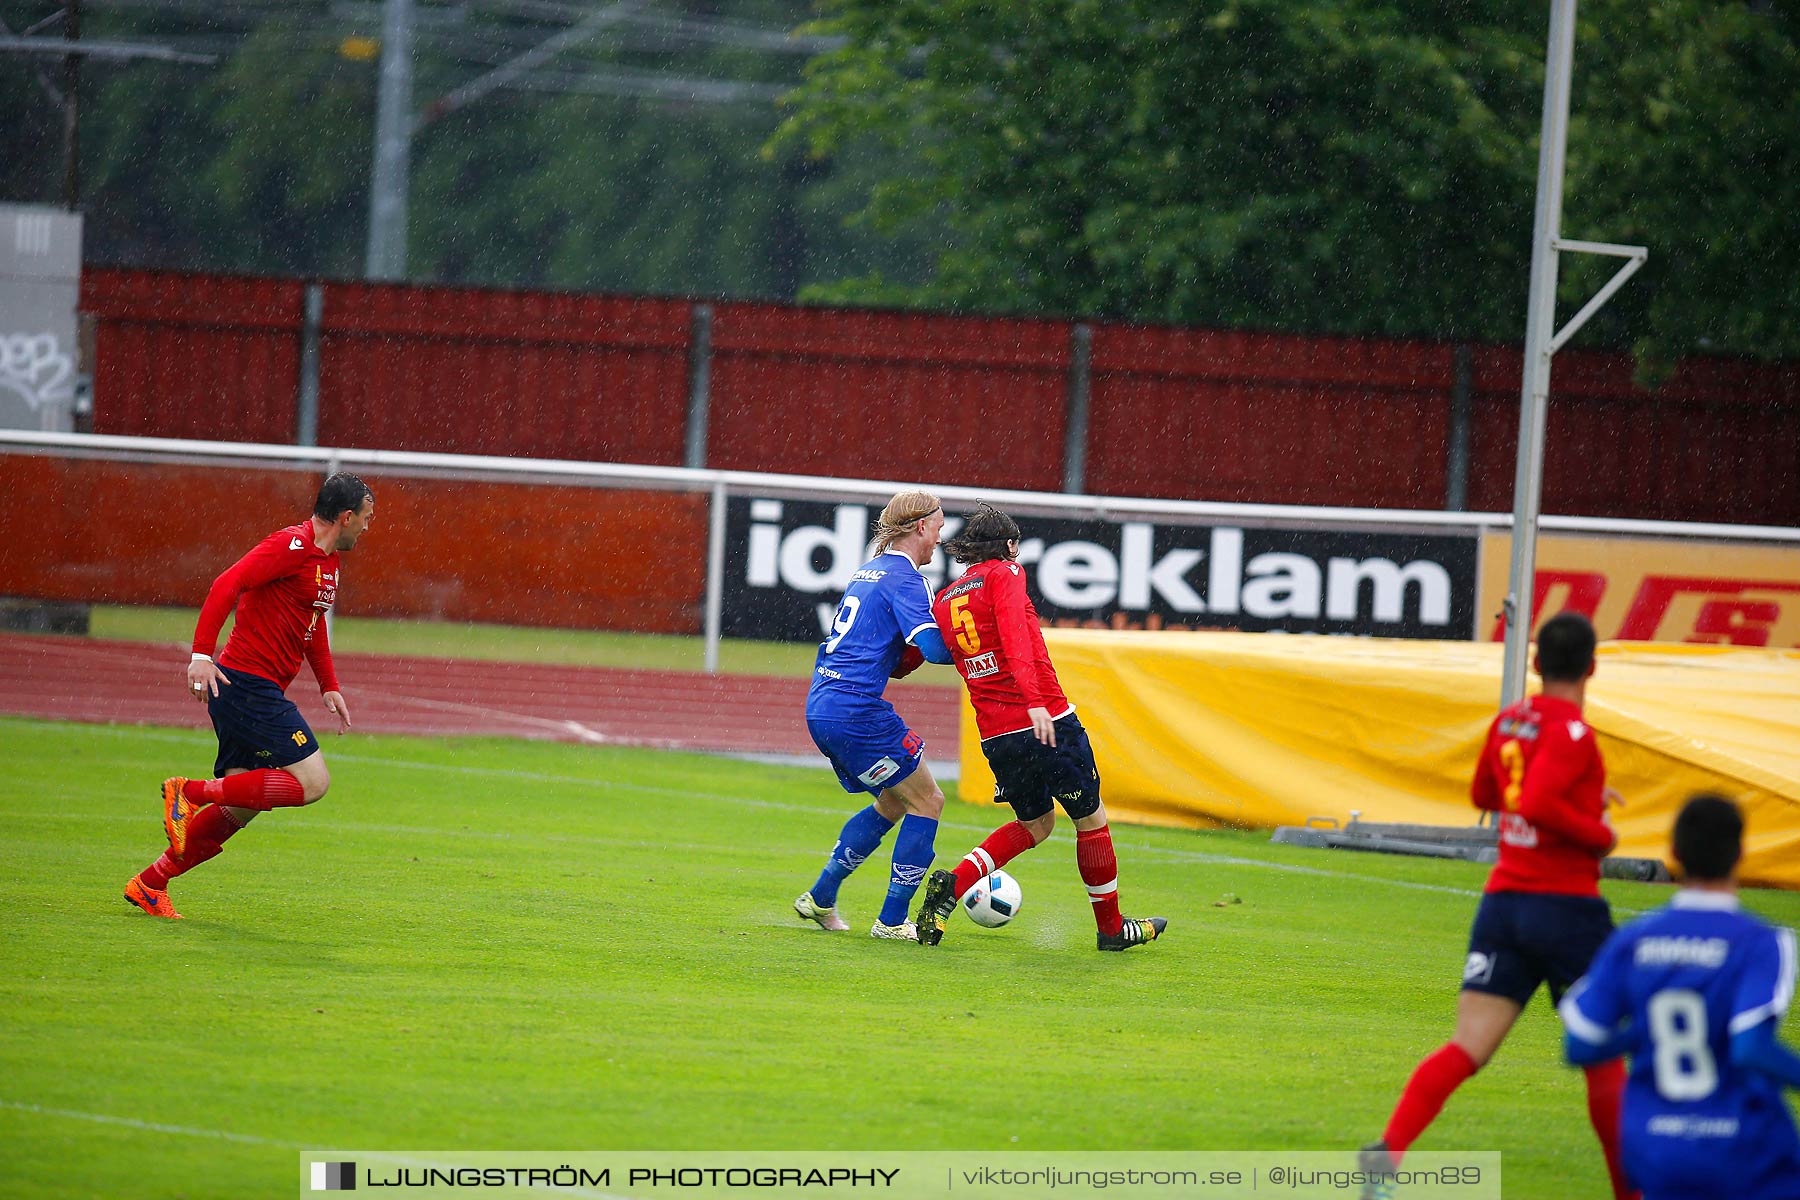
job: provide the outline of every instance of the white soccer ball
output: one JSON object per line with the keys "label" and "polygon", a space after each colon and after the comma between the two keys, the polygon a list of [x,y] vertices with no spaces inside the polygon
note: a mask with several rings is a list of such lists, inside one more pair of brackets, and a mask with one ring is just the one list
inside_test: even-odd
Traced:
{"label": "white soccer ball", "polygon": [[997,870],[975,883],[964,895],[961,904],[968,916],[979,925],[991,928],[1003,927],[1016,916],[1022,903],[1022,894],[1018,881],[1003,871]]}

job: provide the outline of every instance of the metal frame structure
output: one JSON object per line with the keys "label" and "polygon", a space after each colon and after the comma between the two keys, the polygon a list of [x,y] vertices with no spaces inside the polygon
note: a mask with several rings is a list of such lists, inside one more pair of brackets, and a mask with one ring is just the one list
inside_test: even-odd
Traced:
{"label": "metal frame structure", "polygon": [[[1561,239],[1560,230],[1572,67],[1576,0],[1552,0],[1547,52],[1527,330],[1522,377],[1520,426],[1515,482],[1509,586],[1503,606],[1505,649],[1501,708],[1516,702],[1525,695],[1527,648],[1532,627],[1537,532],[1540,518],[1544,443],[1552,357],[1644,263],[1649,251],[1644,247]],[[1625,258],[1626,262],[1560,331],[1554,330],[1558,255],[1562,252],[1594,253]]]}

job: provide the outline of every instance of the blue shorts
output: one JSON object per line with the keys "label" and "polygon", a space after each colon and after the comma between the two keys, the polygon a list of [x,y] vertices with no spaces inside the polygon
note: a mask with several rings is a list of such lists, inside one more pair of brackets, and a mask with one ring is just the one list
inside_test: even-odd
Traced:
{"label": "blue shorts", "polygon": [[214,768],[215,776],[223,776],[228,769],[284,768],[309,756],[319,749],[316,737],[296,706],[275,682],[263,677],[222,666],[218,669],[231,681],[229,686],[221,685],[217,696],[209,696],[207,703],[219,746]]}
{"label": "blue shorts", "polygon": [[1553,1001],[1560,1002],[1565,990],[1583,975],[1614,928],[1607,903],[1602,898],[1502,891],[1483,895],[1471,931],[1461,989],[1510,998],[1524,1007],[1541,984],[1548,983]]}
{"label": "blue shorts", "polygon": [[844,789],[850,793],[865,792],[876,796],[907,779],[922,761],[923,738],[909,728],[890,707],[887,712],[847,718],[807,717],[808,729],[816,745],[830,761]]}

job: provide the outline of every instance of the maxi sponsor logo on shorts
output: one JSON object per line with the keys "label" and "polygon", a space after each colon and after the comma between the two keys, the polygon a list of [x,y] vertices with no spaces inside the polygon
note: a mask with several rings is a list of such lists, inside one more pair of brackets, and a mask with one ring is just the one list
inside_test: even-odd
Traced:
{"label": "maxi sponsor logo on shorts", "polygon": [[[1031,595],[1041,617],[1050,625],[1147,629],[1169,628],[1338,633],[1462,640],[1474,636],[1478,540],[1475,535],[1304,529],[1031,516],[1022,512],[1021,561],[1030,568]],[[843,590],[868,557],[875,507],[865,504],[735,497],[728,502],[724,632],[727,636],[797,641],[819,641]],[[956,577],[961,569],[941,554],[922,570],[935,590]],[[954,537],[961,520],[947,519],[944,538]]]}

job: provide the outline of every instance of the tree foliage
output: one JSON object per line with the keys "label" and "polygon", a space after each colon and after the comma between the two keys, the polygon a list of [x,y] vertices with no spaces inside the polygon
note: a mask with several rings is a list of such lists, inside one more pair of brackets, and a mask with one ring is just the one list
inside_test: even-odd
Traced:
{"label": "tree foliage", "polygon": [[[772,93],[795,83],[802,58],[731,45],[645,49],[604,32],[550,64],[567,89],[496,91],[423,127],[413,140],[407,275],[424,281],[791,299],[804,284],[875,266],[909,279],[924,274],[921,243],[847,226],[871,175],[894,165],[855,149],[827,160],[765,149],[781,115],[771,98],[719,104],[583,92],[582,73],[608,69],[762,84]],[[345,54],[331,5],[299,2],[232,43],[217,67],[95,61],[83,68],[82,155],[88,261],[121,265],[355,278],[364,271],[378,63]],[[460,45],[486,48],[495,62],[568,24],[528,26],[496,7],[420,5],[413,100],[417,109],[486,70],[445,51],[442,22],[456,20]],[[60,117],[28,77],[0,80],[0,145],[20,165],[0,186],[10,201],[58,202]],[[150,5],[90,13],[84,36],[187,46],[184,38],[222,39],[213,13]],[[682,0],[654,6],[659,15],[724,21],[751,30],[790,28],[811,12],[806,0]],[[0,3],[14,29],[42,17],[45,3]]]}
{"label": "tree foliage", "polygon": [[[844,40],[811,61],[746,45],[595,39],[557,69],[661,71],[793,90],[781,106],[502,89],[422,129],[414,144],[408,272],[417,280],[851,302],[1290,330],[1517,341],[1523,332],[1549,0],[824,0],[814,32]],[[1650,246],[1650,262],[1581,336],[1581,344],[1632,345],[1650,369],[1695,350],[1800,357],[1800,8],[1771,0],[1581,0],[1563,234]],[[83,69],[83,165],[90,262],[355,278],[365,248],[377,64],[344,54],[340,38],[379,9],[297,0],[237,39],[220,41],[219,14],[190,4],[94,6],[85,36],[227,46],[217,68],[89,60]],[[0,196],[56,202],[60,121],[23,58],[0,77]],[[422,19],[453,23],[462,48],[522,46],[558,27],[529,6],[423,4]],[[660,0],[653,13],[763,30],[788,28],[814,12],[813,0]],[[420,40],[414,97],[420,106],[486,68],[448,51],[435,25]],[[1563,314],[1603,283],[1617,261],[1563,256]],[[56,8],[50,0],[0,0],[0,15],[19,30]]]}
{"label": "tree foliage", "polygon": [[[858,215],[883,231],[945,230],[931,277],[909,286],[869,272],[808,291],[819,299],[1301,330],[1512,339],[1522,336],[1533,216],[1548,4],[1419,0],[834,0],[816,29],[846,37],[843,48],[815,60],[777,141],[832,155],[866,140],[919,155],[923,170],[882,180]],[[1766,5],[1687,0],[1588,0],[1582,6],[1564,236],[1648,243],[1652,263],[1588,338],[1635,342],[1647,362],[1705,347],[1759,355],[1800,354],[1799,238],[1790,219],[1800,181],[1800,71],[1792,23]],[[1612,268],[1564,258],[1564,305],[1584,299]]]}

